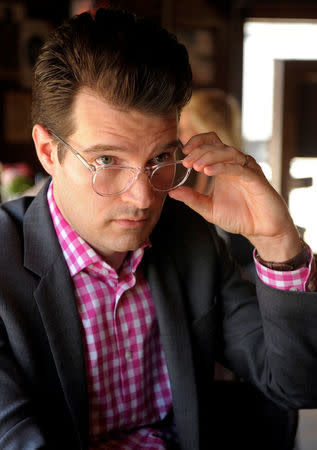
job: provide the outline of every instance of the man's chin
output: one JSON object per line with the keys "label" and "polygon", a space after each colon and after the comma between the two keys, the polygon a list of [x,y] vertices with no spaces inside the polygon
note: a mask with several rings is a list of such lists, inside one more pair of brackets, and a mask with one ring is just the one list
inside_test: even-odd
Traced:
{"label": "man's chin", "polygon": [[149,236],[150,232],[144,230],[144,232],[140,232],[136,233],[137,232],[118,233],[112,237],[112,247],[115,252],[123,252],[132,251],[136,250],[142,246]]}
{"label": "man's chin", "polygon": [[116,225],[113,230],[112,239],[113,245],[121,249],[117,251],[132,251],[140,248],[143,244],[149,237],[156,223],[148,223],[144,226],[126,228],[122,228],[120,225]]}

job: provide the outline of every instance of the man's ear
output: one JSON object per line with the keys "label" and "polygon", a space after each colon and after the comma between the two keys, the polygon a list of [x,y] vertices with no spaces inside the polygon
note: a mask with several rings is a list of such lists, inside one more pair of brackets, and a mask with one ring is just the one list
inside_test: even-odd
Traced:
{"label": "man's ear", "polygon": [[33,140],[35,145],[38,158],[42,165],[45,170],[52,176],[54,175],[55,167],[58,162],[57,151],[56,146],[53,142],[50,134],[47,129],[37,123],[33,128],[32,133]]}

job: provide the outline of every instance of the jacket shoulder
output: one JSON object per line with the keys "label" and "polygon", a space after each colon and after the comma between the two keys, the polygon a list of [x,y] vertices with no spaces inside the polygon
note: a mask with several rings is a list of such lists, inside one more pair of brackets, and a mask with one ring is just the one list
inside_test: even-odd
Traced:
{"label": "jacket shoulder", "polygon": [[22,197],[19,199],[7,202],[0,205],[0,245],[2,250],[0,253],[0,263],[1,267],[7,267],[12,258],[17,258],[22,259],[24,250],[23,235],[23,227],[25,214],[33,200],[33,197]]}
{"label": "jacket shoulder", "polygon": [[7,231],[12,228],[17,228],[15,229],[20,230],[23,222],[24,216],[27,210],[35,197],[21,197],[21,198],[3,203],[0,206],[0,231],[2,232]]}
{"label": "jacket shoulder", "polygon": [[172,239],[182,240],[184,242],[188,241],[203,242],[204,240],[213,241],[217,240],[218,236],[215,227],[202,218],[201,216],[186,205],[184,203],[168,198],[164,206],[161,217],[156,227],[155,232],[166,240],[169,236]]}
{"label": "jacket shoulder", "polygon": [[185,228],[190,228],[195,225],[197,227],[202,227],[207,230],[213,228],[213,226],[204,220],[201,216],[186,205],[179,201],[167,198],[162,212],[161,218],[159,222],[159,226],[167,226],[171,228],[177,228],[181,227],[187,229]]}
{"label": "jacket shoulder", "polygon": [[198,214],[183,203],[168,198],[165,203],[160,219],[150,237],[152,244],[162,253],[166,252],[182,260],[184,264],[193,263],[194,255],[199,255],[205,261],[212,259],[219,253],[221,244],[218,234],[214,225],[209,223]]}

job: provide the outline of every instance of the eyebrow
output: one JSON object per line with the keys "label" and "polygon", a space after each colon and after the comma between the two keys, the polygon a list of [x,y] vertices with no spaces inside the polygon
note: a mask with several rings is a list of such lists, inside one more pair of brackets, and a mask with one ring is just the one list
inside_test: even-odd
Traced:
{"label": "eyebrow", "polygon": [[[95,154],[99,154],[106,151],[107,152],[111,151],[118,152],[124,152],[127,150],[126,149],[119,147],[111,145],[100,144],[96,144],[81,151],[81,153],[86,154],[84,155]],[[179,140],[174,140],[166,144],[164,144],[155,149],[154,148],[153,154],[158,154],[163,151],[168,150],[168,149],[178,147],[180,142]]]}
{"label": "eyebrow", "polygon": [[125,151],[125,150],[119,147],[114,146],[110,145],[97,144],[82,150],[82,153],[87,154],[95,154],[106,151]]}

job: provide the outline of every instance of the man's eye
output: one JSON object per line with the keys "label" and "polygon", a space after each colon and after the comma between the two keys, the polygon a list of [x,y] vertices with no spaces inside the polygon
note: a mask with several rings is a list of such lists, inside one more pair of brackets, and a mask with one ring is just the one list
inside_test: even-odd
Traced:
{"label": "man's eye", "polygon": [[159,155],[154,158],[153,157],[153,162],[156,164],[173,161],[174,159],[174,152],[165,152]]}
{"label": "man's eye", "polygon": [[101,156],[97,158],[96,157],[96,161],[98,165],[110,165],[114,164],[114,157],[109,155],[103,155],[105,156]]}

